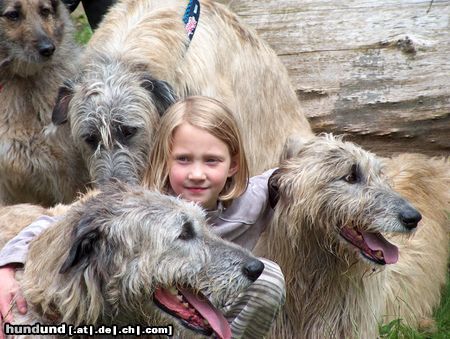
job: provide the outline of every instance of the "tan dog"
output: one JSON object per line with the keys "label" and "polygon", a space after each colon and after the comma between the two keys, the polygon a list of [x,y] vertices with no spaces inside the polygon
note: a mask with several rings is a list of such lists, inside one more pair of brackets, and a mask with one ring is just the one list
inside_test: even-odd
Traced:
{"label": "tan dog", "polygon": [[450,159],[445,160],[433,158],[418,154],[402,154],[391,159],[386,159],[384,165],[387,175],[392,181],[393,188],[409,201],[421,212],[423,219],[414,235],[409,240],[397,236],[389,239],[399,247],[400,256],[397,264],[387,266],[387,281],[386,285],[387,303],[383,319],[384,323],[394,319],[400,318],[412,326],[429,330],[433,330],[433,324],[430,320],[435,307],[439,304],[441,295],[439,287],[446,282],[447,265],[449,256],[450,212]]}
{"label": "tan dog", "polygon": [[291,86],[286,69],[271,48],[224,6],[208,0],[200,1],[200,16],[193,40],[189,42],[182,19],[186,6],[186,1],[146,0],[124,0],[118,2],[108,13],[90,41],[83,59],[84,70],[66,87],[61,90],[61,99],[53,116],[53,121],[58,124],[68,121],[75,142],[79,147],[89,167],[93,179],[102,182],[113,174],[123,180],[137,180],[142,176],[159,116],[174,99],[173,94],[182,97],[189,95],[206,95],[221,100],[233,110],[242,129],[253,175],[277,164],[286,136],[297,133],[302,137],[312,136],[309,124],[302,113],[295,93]]}
{"label": "tan dog", "polygon": [[[329,136],[323,136],[301,146],[292,158],[282,163],[270,182],[273,200],[277,202],[272,223],[254,252],[278,262],[285,274],[287,293],[286,305],[272,332],[272,338],[377,338],[379,323],[399,317],[415,327],[420,326],[423,320],[431,318],[433,309],[439,304],[441,289],[446,280],[449,236],[449,223],[446,213],[449,209],[450,177],[450,164],[442,160],[433,160],[419,155],[405,155],[386,162],[387,176],[382,173],[381,162],[375,156],[351,143]],[[412,206],[396,192],[403,194],[417,209]],[[409,234],[417,228],[411,235],[393,235],[400,233]],[[381,234],[388,235],[389,243]]]}
{"label": "tan dog", "polygon": [[73,40],[73,28],[67,11],[63,4],[56,0],[5,0],[0,2],[0,167],[0,203],[9,204],[24,202],[30,202],[51,205],[57,202],[70,202],[75,197],[76,191],[88,182],[87,172],[78,166],[81,162],[63,131],[62,136],[46,127],[51,121],[51,114],[58,90],[64,80],[75,73],[79,51]]}
{"label": "tan dog", "polygon": [[[118,336],[122,326],[139,325],[143,335],[146,326],[173,326],[174,332],[184,338],[191,333],[214,335],[219,338],[231,338],[231,331],[227,321],[218,309],[226,305],[258,278],[265,266],[248,251],[213,235],[207,226],[204,212],[199,206],[174,197],[166,196],[140,188],[116,184],[112,187],[104,187],[103,191],[85,197],[64,211],[62,205],[60,211],[50,210],[48,214],[65,212],[63,218],[32,241],[21,285],[30,310],[24,315],[14,314],[15,324],[68,324],[81,327],[85,325],[116,327]],[[29,211],[29,206],[19,205],[0,209],[0,238],[4,238],[4,232],[10,221],[17,229],[29,222],[29,215],[35,212],[35,218],[42,212],[38,209],[22,218],[24,209]]]}

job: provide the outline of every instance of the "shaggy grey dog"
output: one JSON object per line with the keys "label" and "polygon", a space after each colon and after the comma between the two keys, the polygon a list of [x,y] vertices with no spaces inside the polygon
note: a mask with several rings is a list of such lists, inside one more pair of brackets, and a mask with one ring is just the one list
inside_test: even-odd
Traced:
{"label": "shaggy grey dog", "polygon": [[[21,285],[30,310],[25,316],[15,315],[16,324],[70,324],[76,326],[87,325],[124,326],[128,325],[159,326],[171,325],[185,338],[186,332],[230,338],[231,330],[225,318],[218,309],[228,304],[258,278],[265,265],[247,251],[212,234],[207,227],[203,210],[198,206],[174,197],[166,196],[140,188],[120,185],[92,196],[87,196],[70,207],[62,219],[32,242]],[[24,205],[17,205],[16,215],[23,211]],[[22,227],[20,217],[15,219],[17,228]],[[11,207],[8,207],[10,220],[12,215]]]}
{"label": "shaggy grey dog", "polygon": [[448,161],[415,155],[403,155],[399,158],[382,160],[354,144],[326,134],[304,144],[289,143],[298,150],[287,152],[292,158],[283,162],[270,181],[272,204],[276,204],[273,220],[266,234],[254,252],[277,262],[285,274],[287,295],[285,307],[272,332],[272,338],[377,338],[379,322],[400,318],[411,326],[418,327],[431,318],[433,309],[439,304],[441,288],[446,279],[449,233],[448,217],[450,186],[450,165]]}

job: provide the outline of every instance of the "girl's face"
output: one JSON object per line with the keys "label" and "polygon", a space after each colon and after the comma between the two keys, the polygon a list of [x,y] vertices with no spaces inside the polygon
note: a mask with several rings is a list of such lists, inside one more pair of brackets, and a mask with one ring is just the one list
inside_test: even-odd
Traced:
{"label": "girl's face", "polygon": [[238,169],[238,164],[237,160],[232,158],[226,144],[206,131],[191,125],[187,123],[183,123],[174,131],[172,147],[168,165],[169,169],[169,182],[171,187],[175,194],[187,200],[196,202],[206,209],[212,209],[216,208],[219,195],[223,189],[228,178],[234,175]]}

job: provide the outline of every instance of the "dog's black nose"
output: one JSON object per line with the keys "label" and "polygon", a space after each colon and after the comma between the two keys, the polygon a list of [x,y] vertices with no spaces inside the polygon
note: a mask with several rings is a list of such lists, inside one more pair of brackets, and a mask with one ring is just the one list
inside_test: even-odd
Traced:
{"label": "dog's black nose", "polygon": [[261,274],[264,269],[264,263],[257,259],[252,259],[243,266],[242,270],[243,274],[253,282],[257,280],[257,279]]}
{"label": "dog's black nose", "polygon": [[55,50],[55,46],[50,40],[46,39],[45,39],[41,41],[40,41],[37,47],[39,54],[43,56],[48,57],[52,56]]}
{"label": "dog's black nose", "polygon": [[417,227],[418,223],[422,218],[421,214],[415,209],[413,207],[409,206],[405,206],[399,214],[399,218],[401,222],[406,228],[411,230]]}

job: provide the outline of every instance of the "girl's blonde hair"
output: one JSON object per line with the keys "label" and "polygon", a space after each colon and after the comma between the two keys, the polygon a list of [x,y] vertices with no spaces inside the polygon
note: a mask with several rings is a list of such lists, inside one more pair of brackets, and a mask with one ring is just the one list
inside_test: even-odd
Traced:
{"label": "girl's blonde hair", "polygon": [[164,114],[161,120],[158,133],[151,153],[149,163],[142,183],[148,188],[155,189],[164,193],[169,193],[170,189],[168,165],[173,142],[174,133],[177,127],[185,123],[204,130],[220,140],[226,144],[231,155],[238,163],[238,171],[232,177],[228,178],[227,182],[219,197],[223,204],[228,205],[235,198],[241,195],[246,189],[249,177],[249,171],[242,140],[236,121],[230,110],[222,103],[214,99],[203,96],[192,96],[181,100],[172,105]]}

